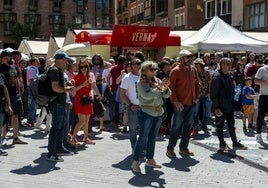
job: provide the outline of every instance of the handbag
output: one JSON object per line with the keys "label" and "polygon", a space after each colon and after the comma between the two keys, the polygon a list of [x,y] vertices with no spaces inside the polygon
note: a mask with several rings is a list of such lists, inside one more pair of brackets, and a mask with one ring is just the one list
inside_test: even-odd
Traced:
{"label": "handbag", "polygon": [[93,100],[91,96],[83,96],[80,101],[83,106],[90,104],[94,103],[93,102]]}

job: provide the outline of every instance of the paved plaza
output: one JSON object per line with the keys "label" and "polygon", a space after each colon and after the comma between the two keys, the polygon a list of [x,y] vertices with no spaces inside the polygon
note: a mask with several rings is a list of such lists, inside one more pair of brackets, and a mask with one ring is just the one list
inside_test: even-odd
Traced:
{"label": "paved plaza", "polygon": [[[241,119],[237,119],[236,122],[237,135],[241,142],[250,148],[246,151],[232,151],[222,154],[217,152],[218,144],[214,126],[209,126],[212,130],[207,134],[200,132],[200,134],[191,139],[189,148],[196,154],[192,157],[183,157],[178,154],[178,150],[176,148],[177,158],[173,159],[169,159],[165,154],[166,149],[168,142],[168,137],[157,137],[155,160],[163,165],[161,169],[153,169],[144,165],[145,159],[142,159],[141,169],[143,173],[139,174],[133,173],[130,168],[132,158],[130,144],[128,138],[128,134],[123,134],[114,126],[111,132],[106,132],[96,135],[96,145],[82,145],[78,147],[73,156],[68,156],[64,157],[64,162],[55,163],[45,159],[47,151],[48,134],[31,128],[25,128],[20,131],[26,135],[22,139],[28,142],[28,145],[11,145],[12,139],[8,139],[8,145],[6,149],[9,155],[6,157],[0,157],[0,180],[1,188],[5,188],[10,187],[14,188],[51,187],[101,188],[145,187],[199,187],[221,187],[248,188],[246,187],[263,188],[268,186],[268,144],[260,145],[256,143],[255,138],[253,134],[243,135]],[[226,134],[226,142],[232,146],[230,139]],[[268,142],[264,133],[263,139]],[[99,130],[94,127],[95,131]]]}

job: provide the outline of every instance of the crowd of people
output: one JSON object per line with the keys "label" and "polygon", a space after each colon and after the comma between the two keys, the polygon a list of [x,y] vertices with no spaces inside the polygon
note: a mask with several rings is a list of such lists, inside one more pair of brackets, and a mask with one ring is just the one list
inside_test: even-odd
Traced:
{"label": "crowd of people", "polygon": [[[13,130],[13,144],[28,144],[19,138],[20,134],[19,128],[22,124],[22,119],[27,118],[25,125],[49,132],[47,160],[63,162],[62,156],[74,155],[72,151],[81,143],[95,145],[96,143],[90,135],[94,133],[93,128],[97,116],[99,125],[99,134],[103,131],[110,131],[110,127],[105,124],[105,112],[107,107],[110,122],[110,126],[120,126],[122,134],[128,132],[133,156],[131,167],[134,172],[140,172],[140,155],[144,154],[147,159],[145,165],[156,168],[161,168],[160,164],[154,160],[154,155],[156,140],[160,127],[166,127],[169,138],[166,155],[171,158],[176,158],[175,146],[180,138],[179,154],[193,156],[194,152],[189,149],[190,137],[201,131],[207,132],[212,122],[211,115],[215,115],[215,122],[219,144],[219,149],[223,151],[231,148],[226,143],[223,134],[224,125],[227,124],[229,134],[233,144],[232,148],[244,150],[248,148],[237,140],[235,129],[235,116],[241,116],[243,123],[243,129],[245,133],[256,130],[256,142],[263,142],[261,134],[265,116],[268,110],[267,104],[268,88],[268,59],[261,54],[250,53],[248,57],[234,58],[230,59],[224,56],[223,52],[216,52],[215,54],[205,53],[202,58],[198,58],[188,50],[181,50],[176,58],[163,57],[160,62],[145,60],[143,53],[139,51],[123,53],[123,47],[118,47],[117,55],[106,62],[100,54],[85,58],[78,59],[72,58],[63,52],[57,52],[52,59],[39,58],[33,57],[28,61],[22,58],[20,51],[2,51],[0,57],[0,95],[1,99],[0,118],[0,156],[8,155],[4,148],[7,144],[6,134],[11,126]],[[38,105],[29,86],[41,74],[46,74],[53,97],[48,105],[42,106]],[[83,140],[78,136],[78,132],[83,130]],[[39,108],[41,113],[36,114]]]}

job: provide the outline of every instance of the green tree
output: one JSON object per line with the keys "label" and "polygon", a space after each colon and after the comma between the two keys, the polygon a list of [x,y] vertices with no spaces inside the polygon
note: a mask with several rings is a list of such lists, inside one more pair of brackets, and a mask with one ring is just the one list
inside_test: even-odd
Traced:
{"label": "green tree", "polygon": [[15,48],[19,48],[18,47],[22,39],[27,37],[28,38],[35,38],[39,36],[39,31],[40,33],[38,26],[35,24],[28,24],[24,25],[20,24],[17,24],[12,28],[11,33],[11,37],[15,42]]}

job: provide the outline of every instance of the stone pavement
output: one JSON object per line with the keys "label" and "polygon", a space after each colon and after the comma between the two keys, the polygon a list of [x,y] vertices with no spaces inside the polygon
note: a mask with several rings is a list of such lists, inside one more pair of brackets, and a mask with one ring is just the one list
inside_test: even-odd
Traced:
{"label": "stone pavement", "polygon": [[[183,157],[178,154],[177,158],[170,160],[165,154],[168,138],[160,136],[157,138],[155,160],[162,164],[162,169],[154,169],[144,166],[144,158],[141,165],[142,174],[135,174],[131,171],[130,167],[132,159],[130,145],[127,134],[122,134],[114,127],[111,132],[106,132],[96,135],[96,145],[83,145],[78,148],[75,155],[64,157],[64,162],[58,163],[46,161],[45,157],[47,149],[48,134],[31,128],[25,128],[22,132],[26,135],[22,139],[30,143],[27,145],[11,145],[12,139],[8,140],[8,145],[6,149],[9,155],[6,157],[0,157],[0,188],[10,187],[14,188],[51,187],[59,187],[96,188],[146,187],[199,187],[223,187],[248,188],[246,187],[262,188],[268,186],[268,178],[266,168],[259,167],[267,167],[267,150],[266,146],[261,146],[256,143],[254,137],[244,136],[238,127],[237,130],[239,139],[249,147],[249,151],[236,151],[237,157],[234,153],[224,154],[224,155],[217,152],[218,145],[214,130],[210,132],[212,136],[209,137],[201,134],[193,138],[189,147],[196,155],[192,157]],[[229,137],[225,140],[229,143]]]}

